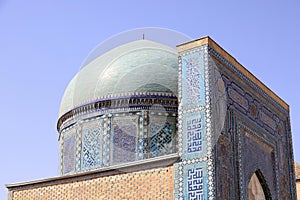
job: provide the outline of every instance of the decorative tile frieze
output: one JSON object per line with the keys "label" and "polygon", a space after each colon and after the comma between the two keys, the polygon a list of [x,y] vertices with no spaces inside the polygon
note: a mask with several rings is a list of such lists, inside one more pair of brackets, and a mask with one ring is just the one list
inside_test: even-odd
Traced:
{"label": "decorative tile frieze", "polygon": [[96,120],[90,121],[84,124],[83,123],[82,134],[82,145],[81,150],[82,148],[81,157],[81,162],[82,170],[88,170],[97,168],[102,166],[102,162],[103,142],[102,144],[103,138],[103,119],[98,119]]}
{"label": "decorative tile frieze", "polygon": [[193,159],[192,161],[184,162],[179,163],[174,166],[175,182],[175,199],[182,200],[204,200],[208,199],[208,191],[207,168],[205,160],[201,161]]}
{"label": "decorative tile frieze", "polygon": [[197,51],[197,53],[184,55],[181,58],[182,66],[181,68],[182,72],[181,77],[182,89],[181,94],[182,92],[182,107],[185,109],[189,109],[201,106],[205,103],[205,99],[204,66],[204,52],[202,51]]}
{"label": "decorative tile frieze", "polygon": [[270,102],[271,102],[279,108],[282,113],[288,114],[288,110],[287,110],[283,107],[276,101],[272,98],[264,91],[258,86],[244,74],[237,69],[233,64],[229,62],[223,57],[215,50],[213,48],[209,47],[209,54],[212,55],[221,62],[234,72],[234,74],[238,75],[240,78],[253,87],[256,92],[257,92],[265,98]]}
{"label": "decorative tile frieze", "polygon": [[64,174],[72,172],[76,171],[75,170],[76,156],[76,139],[75,134],[73,134],[68,137],[67,135],[64,139],[63,148],[63,172]]}
{"label": "decorative tile frieze", "polygon": [[186,177],[183,184],[186,186],[184,192],[187,200],[200,200],[207,199],[207,182],[205,174],[206,174],[206,168],[205,164],[201,163],[193,163],[195,164],[188,165],[184,165],[183,168],[183,176]]}
{"label": "decorative tile frieze", "polygon": [[[176,125],[177,117],[177,113],[164,110],[151,109],[147,111],[121,112],[109,113],[80,120],[75,124],[64,129],[61,133],[60,144],[61,148],[60,157],[60,174],[86,171],[109,166],[119,164],[176,153],[178,151],[177,144],[177,129]],[[69,142],[67,140],[70,134],[70,130],[74,136],[75,140],[73,147],[74,151],[75,167],[71,169],[65,170],[64,163],[64,159],[69,156],[70,150],[68,150]]]}
{"label": "decorative tile frieze", "polygon": [[185,159],[201,158],[205,156],[206,156],[206,141],[207,143],[206,137],[205,116],[205,112],[204,110],[196,112],[185,114],[183,116],[183,134],[182,139],[183,137],[182,143],[183,141],[183,154],[182,158]]}
{"label": "decorative tile frieze", "polygon": [[178,120],[178,136],[179,154],[183,160],[175,166],[175,195],[176,199],[214,199],[215,195],[214,182],[213,146],[212,142],[213,134],[212,127],[213,123],[211,108],[212,90],[210,69],[208,55],[208,49],[207,44],[187,51],[181,52],[179,59],[179,97]]}

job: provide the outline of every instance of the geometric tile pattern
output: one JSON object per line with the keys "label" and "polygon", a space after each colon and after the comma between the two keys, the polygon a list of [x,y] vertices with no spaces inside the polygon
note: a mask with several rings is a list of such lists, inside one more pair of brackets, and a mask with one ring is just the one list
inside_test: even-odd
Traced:
{"label": "geometric tile pattern", "polygon": [[[236,167],[233,171],[239,174],[239,180],[235,179],[237,185],[229,190],[236,192],[238,199],[247,199],[248,190],[247,186],[255,169],[259,169],[268,181],[261,184],[268,188],[269,192],[273,199],[296,199],[295,194],[294,177],[292,169],[293,158],[292,141],[290,129],[289,114],[289,110],[282,104],[278,98],[271,95],[261,87],[261,83],[242,72],[237,69],[234,65],[212,48],[209,48],[209,52],[212,58],[215,59],[219,69],[221,69],[222,78],[226,88],[228,109],[230,110],[230,116],[227,132],[233,147],[237,144],[237,149],[233,152],[237,161],[233,162]],[[218,179],[218,185],[223,185],[228,183],[223,179]]]}
{"label": "geometric tile pattern", "polygon": [[103,142],[102,153],[103,157],[102,164],[105,168],[106,167],[110,165],[110,151],[111,133],[110,128],[111,120],[109,118],[105,117],[103,120],[103,137],[102,135]]}
{"label": "geometric tile pattern", "polygon": [[[215,199],[217,194],[217,199],[247,199],[249,179],[256,169],[263,174],[267,181],[262,186],[270,188],[270,194],[273,199],[295,199],[293,192],[293,173],[290,169],[293,158],[290,130],[288,109],[284,108],[264,91],[247,73],[240,71],[231,63],[206,44],[180,53],[179,61],[178,128],[178,147],[181,160],[173,166],[98,178],[93,177],[64,184],[50,184],[45,187],[38,188],[34,186],[25,191],[21,186],[17,191],[10,191],[9,196],[14,199],[128,199],[173,199],[184,200]],[[103,124],[89,127],[81,126],[73,127],[75,131],[66,130],[62,135],[61,146],[61,172],[68,173],[74,171],[74,164],[68,165],[77,161],[77,168],[91,169],[97,166],[106,166],[163,155],[173,152],[176,132],[175,123],[162,123],[162,119],[150,122],[147,111],[141,111],[140,114],[118,117],[105,113]]]}
{"label": "geometric tile pattern", "polygon": [[248,117],[272,135],[278,135],[276,134],[282,135],[282,128],[278,128],[283,125],[285,119],[281,117],[273,111],[272,113],[269,108],[269,106],[264,103],[259,99],[247,91],[243,88],[238,87],[234,80],[228,77],[229,76],[224,74],[222,75],[225,84],[228,91],[228,101],[229,105],[233,105],[236,109]]}
{"label": "geometric tile pattern", "polygon": [[182,83],[184,90],[182,90],[182,97],[183,108],[185,109],[189,109],[203,105],[205,101],[204,87],[204,65],[203,52],[201,51],[197,51],[199,52],[182,57]]}
{"label": "geometric tile pattern", "polygon": [[60,174],[67,174],[91,170],[98,168],[114,165],[171,154],[177,152],[176,127],[176,112],[167,112],[163,114],[159,111],[151,112],[151,116],[146,112],[127,112],[111,114],[106,114],[99,116],[92,117],[82,120],[66,129],[62,130],[60,143],[61,147],[61,156],[60,161],[61,165]]}
{"label": "geometric tile pattern", "polygon": [[185,165],[183,168],[183,176],[187,178],[184,179],[184,185],[186,185],[185,189],[185,193],[187,198],[187,200],[200,200],[207,199],[206,186],[207,186],[205,178],[206,177],[204,173],[206,172],[205,167],[202,163],[196,163],[198,164],[189,165]]}
{"label": "geometric tile pattern", "polygon": [[203,148],[202,143],[202,135],[203,135],[201,131],[201,118],[198,118],[194,119],[187,121],[187,143],[188,149],[187,147],[188,153],[198,152],[202,151]]}
{"label": "geometric tile pattern", "polygon": [[187,199],[188,200],[209,199],[211,200],[215,198],[214,179],[214,170],[212,137],[211,98],[210,74],[208,58],[208,45],[203,45],[180,53],[179,62],[179,89],[178,99],[182,101],[182,104],[179,103],[178,112],[178,138],[179,154],[181,157],[182,161],[175,166],[175,198],[181,200]]}
{"label": "geometric tile pattern", "polygon": [[206,154],[206,142],[205,121],[205,115],[204,117],[205,111],[203,110],[195,112],[183,114],[183,156],[182,154],[183,159],[203,158]]}
{"label": "geometric tile pattern", "polygon": [[82,168],[85,169],[91,169],[101,165],[102,157],[102,142],[101,144],[102,138],[102,132],[101,127],[93,127],[95,128],[85,129],[82,132]]}
{"label": "geometric tile pattern", "polygon": [[141,111],[139,117],[139,124],[138,122],[139,128],[137,138],[137,147],[136,145],[137,153],[137,160],[142,160],[147,158],[148,157],[147,150],[147,146],[148,142],[146,134],[147,134],[147,129],[145,128],[145,124],[147,120],[147,112],[145,111]]}
{"label": "geometric tile pattern", "polygon": [[[239,143],[238,154],[240,169],[240,187],[244,189],[241,190],[240,197],[242,199],[247,199],[248,188],[245,186],[249,183],[250,179],[250,173],[255,173],[251,170],[258,169],[262,172],[264,177],[268,180],[268,183],[264,183],[264,186],[268,188],[271,192],[270,193],[273,198],[277,196],[277,199],[281,199],[275,191],[279,191],[280,188],[276,189],[276,174],[278,174],[278,169],[275,163],[277,160],[276,152],[274,155],[275,143],[271,138],[265,139],[260,138],[258,133],[251,128],[239,123],[238,127]],[[258,158],[257,155],[261,155]]]}
{"label": "geometric tile pattern", "polygon": [[[147,132],[149,133],[144,135],[145,143],[144,143],[146,148],[145,151],[148,155],[149,158],[166,155],[177,152],[177,137],[176,132],[177,134],[176,123],[176,116],[173,112],[173,116],[168,115],[170,114],[155,113],[151,112],[145,119],[144,121],[146,122],[144,131],[145,130],[149,131]],[[149,124],[147,124],[148,120]]]}
{"label": "geometric tile pattern", "polygon": [[64,138],[63,149],[63,173],[69,173],[75,170],[74,168],[75,166],[75,159],[76,143],[76,139],[74,134],[72,134],[73,130],[71,130],[71,132]]}
{"label": "geometric tile pattern", "polygon": [[134,116],[130,117],[129,116],[127,117],[122,117],[118,118],[118,117],[113,118],[112,127],[113,134],[112,137],[112,141],[111,143],[113,152],[112,154],[113,164],[118,164],[126,162],[130,162],[136,160],[137,154],[136,147],[137,147],[136,143],[138,131],[138,116]]}
{"label": "geometric tile pattern", "polygon": [[155,123],[151,124],[151,129],[154,134],[153,135],[150,139],[149,146],[150,144],[150,157],[156,157],[162,155],[166,155],[170,153],[168,152],[172,152],[172,140],[173,134],[172,125],[168,124],[169,123],[164,124],[160,124]]}

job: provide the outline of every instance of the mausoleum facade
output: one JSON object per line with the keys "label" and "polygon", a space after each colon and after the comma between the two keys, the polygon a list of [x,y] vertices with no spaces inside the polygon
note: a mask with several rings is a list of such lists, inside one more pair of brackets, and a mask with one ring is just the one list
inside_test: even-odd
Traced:
{"label": "mausoleum facade", "polygon": [[53,199],[65,200],[84,199],[162,199],[195,200],[210,199],[261,199],[296,200],[295,174],[289,110],[289,106],[221,47],[208,36],[178,45],[176,49],[164,44],[146,39],[131,41],[113,48],[94,58],[83,66],[69,84],[62,99],[57,126],[59,138],[60,176],[52,178],[8,185],[8,200],[30,200]]}

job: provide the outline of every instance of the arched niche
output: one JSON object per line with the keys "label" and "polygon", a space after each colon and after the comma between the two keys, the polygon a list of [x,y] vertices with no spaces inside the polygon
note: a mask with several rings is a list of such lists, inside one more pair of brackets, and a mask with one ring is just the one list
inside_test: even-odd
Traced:
{"label": "arched niche", "polygon": [[252,176],[249,182],[248,187],[248,200],[271,200],[271,194],[266,181],[263,175],[260,170],[257,170]]}

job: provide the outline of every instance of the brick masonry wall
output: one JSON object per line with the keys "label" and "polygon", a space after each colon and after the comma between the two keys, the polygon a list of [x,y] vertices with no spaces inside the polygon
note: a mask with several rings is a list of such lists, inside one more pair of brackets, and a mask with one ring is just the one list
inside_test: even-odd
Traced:
{"label": "brick masonry wall", "polygon": [[300,166],[296,161],[295,163],[295,176],[296,178],[300,178]]}
{"label": "brick masonry wall", "polygon": [[296,181],[297,195],[297,199],[300,200],[300,180]]}
{"label": "brick masonry wall", "polygon": [[[295,163],[295,176],[296,178],[300,178],[300,166],[296,161]],[[296,180],[297,197],[298,200],[300,200],[300,180]]]}
{"label": "brick masonry wall", "polygon": [[141,171],[108,176],[95,178],[87,180],[83,180],[66,183],[55,184],[47,186],[33,186],[32,188],[21,190],[14,190],[12,194],[12,199],[15,200],[99,200],[127,200],[131,199],[148,200],[158,199],[165,200],[169,200],[174,199],[174,169],[173,166],[159,168]]}

